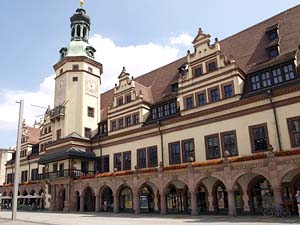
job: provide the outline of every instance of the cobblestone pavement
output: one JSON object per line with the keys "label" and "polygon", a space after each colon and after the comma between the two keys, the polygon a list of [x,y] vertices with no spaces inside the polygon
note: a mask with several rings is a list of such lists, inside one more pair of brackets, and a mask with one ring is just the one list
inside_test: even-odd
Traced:
{"label": "cobblestone pavement", "polygon": [[85,224],[94,225],[142,225],[192,225],[194,224],[205,225],[209,224],[214,225],[262,225],[266,224],[270,225],[293,224],[300,224],[300,218],[295,217],[285,218],[268,217],[258,216],[241,216],[237,217],[219,216],[200,216],[196,217],[177,215],[168,215],[164,216],[156,215],[141,215],[127,214],[119,213],[121,214],[97,213],[65,213],[43,212],[18,212],[17,221],[12,221],[9,219],[11,216],[11,212],[0,212],[0,225],[87,225]]}

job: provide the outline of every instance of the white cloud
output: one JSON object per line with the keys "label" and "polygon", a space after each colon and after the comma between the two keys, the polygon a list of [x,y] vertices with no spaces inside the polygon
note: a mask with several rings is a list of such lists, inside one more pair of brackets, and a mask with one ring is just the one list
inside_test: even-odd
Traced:
{"label": "white cloud", "polygon": [[[150,42],[145,44],[125,46],[117,46],[111,39],[103,37],[99,34],[95,35],[90,39],[90,43],[97,49],[96,55],[96,59],[102,63],[104,68],[104,72],[102,78],[102,92],[114,87],[114,83],[118,82],[117,78],[121,71],[123,66],[125,66],[127,71],[133,76],[136,77],[173,61],[178,58],[180,47],[187,46],[187,43],[190,43],[191,37],[184,33],[176,37],[169,38],[170,43],[166,45],[155,44]],[[0,137],[2,136],[1,133],[9,131],[16,131],[18,117],[19,105],[15,103],[21,99],[25,100],[24,115],[27,124],[32,125],[35,120],[39,120],[38,116],[43,114],[46,110],[30,106],[35,105],[46,107],[53,104],[54,96],[54,74],[45,78],[37,91],[13,90],[8,90],[0,88]],[[5,143],[5,140],[1,140],[0,144],[4,144],[8,146],[11,143]]]}
{"label": "white cloud", "polygon": [[46,111],[43,109],[31,106],[31,104],[46,107],[49,105],[52,105],[53,100],[54,88],[54,75],[46,77],[40,85],[39,90],[35,92],[34,91],[14,90],[1,90],[1,97],[2,101],[0,104],[0,132],[10,130],[15,130],[17,126],[18,117],[19,109],[19,104],[15,103],[21,99],[25,100],[24,101],[24,118],[26,118],[26,123],[32,125],[35,121],[40,119],[39,115],[43,114]]}
{"label": "white cloud", "polygon": [[193,39],[193,37],[188,34],[184,33],[183,33],[178,36],[174,37],[170,37],[170,39],[169,39],[171,44],[174,45],[180,45],[191,46]]}
{"label": "white cloud", "polygon": [[113,87],[118,81],[117,77],[121,72],[123,66],[125,66],[128,73],[132,76],[136,77],[173,61],[178,57],[179,50],[177,48],[167,45],[164,46],[152,43],[151,42],[146,44],[139,45],[123,46],[125,47],[118,46],[111,40],[100,35],[95,35],[91,38],[90,43],[97,49],[96,56],[97,60],[103,64],[104,72],[102,78],[102,85],[101,89],[105,91]]}

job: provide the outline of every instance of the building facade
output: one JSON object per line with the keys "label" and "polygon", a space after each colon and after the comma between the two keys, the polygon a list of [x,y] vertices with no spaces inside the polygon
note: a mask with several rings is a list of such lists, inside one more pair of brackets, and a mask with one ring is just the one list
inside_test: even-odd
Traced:
{"label": "building facade", "polygon": [[[60,50],[60,61],[53,66],[56,72],[54,109],[48,109],[39,128],[39,139],[33,144],[27,141],[22,148],[32,147],[31,153],[21,159],[20,204],[35,204],[41,207],[61,211],[101,211],[145,213],[188,213],[195,215],[206,213],[222,213],[232,215],[262,212],[264,208],[283,205],[296,213],[295,193],[300,184],[300,74],[299,70],[300,18],[300,7],[296,6],[269,19],[220,41],[216,39],[212,44],[210,36],[200,29],[193,42],[194,49],[178,60],[134,79],[123,67],[118,78],[120,82],[112,89],[100,95],[102,66],[94,57],[95,50],[88,42],[90,27],[90,19],[83,8],[79,8],[71,18],[71,42]],[[0,188],[6,202],[11,200],[12,191],[14,160],[6,164],[6,182]],[[24,200],[29,194],[30,200]]]}

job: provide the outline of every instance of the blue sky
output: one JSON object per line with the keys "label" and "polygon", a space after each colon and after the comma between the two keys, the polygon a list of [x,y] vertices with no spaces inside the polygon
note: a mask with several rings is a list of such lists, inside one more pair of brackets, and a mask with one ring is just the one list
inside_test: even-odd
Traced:
{"label": "blue sky", "polygon": [[[92,20],[91,43],[96,45],[99,60],[104,64],[105,88],[112,87],[123,63],[132,75],[136,76],[169,62],[184,55],[186,51],[192,47],[185,43],[195,36],[199,27],[214,38],[222,39],[242,30],[293,6],[300,4],[295,0],[281,0],[249,1],[227,0],[211,1],[189,0],[112,0],[108,1],[86,0],[84,7]],[[1,71],[0,80],[0,148],[14,145],[16,138],[16,124],[18,108],[14,101],[19,98],[25,98],[25,115],[31,123],[44,110],[30,108],[30,104],[48,105],[53,93],[53,77],[48,77],[55,73],[52,66],[58,61],[58,52],[61,47],[67,45],[70,38],[69,19],[79,5],[78,0],[1,0],[1,7],[0,22],[1,32],[0,39],[2,54],[0,62]],[[119,55],[116,63],[111,62],[115,54]]]}

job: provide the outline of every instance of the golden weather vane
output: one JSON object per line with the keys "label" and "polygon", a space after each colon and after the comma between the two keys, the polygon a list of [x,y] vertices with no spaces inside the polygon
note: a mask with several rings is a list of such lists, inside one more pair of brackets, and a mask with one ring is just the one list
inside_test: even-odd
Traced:
{"label": "golden weather vane", "polygon": [[84,0],[80,0],[80,5],[81,9],[84,3]]}

